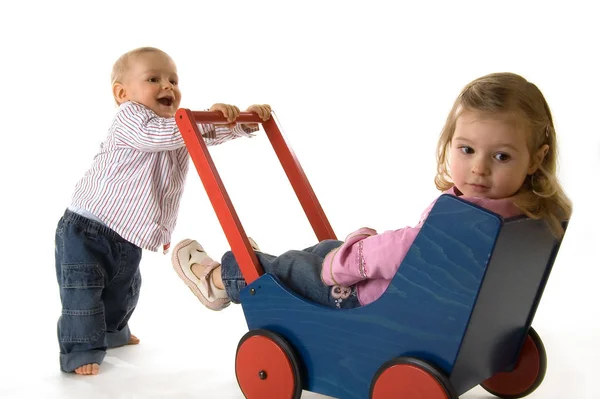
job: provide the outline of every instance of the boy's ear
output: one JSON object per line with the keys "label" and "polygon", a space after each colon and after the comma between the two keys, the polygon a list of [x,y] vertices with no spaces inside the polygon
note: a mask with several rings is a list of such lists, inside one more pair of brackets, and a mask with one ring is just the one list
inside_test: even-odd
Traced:
{"label": "boy's ear", "polygon": [[549,150],[549,145],[547,144],[543,144],[538,150],[535,154],[533,154],[530,165],[528,170],[528,174],[530,175],[536,172],[537,170],[541,165],[543,161]]}
{"label": "boy's ear", "polygon": [[128,97],[126,89],[124,85],[118,82],[115,82],[112,87],[113,91],[113,95],[115,100],[118,104],[122,104],[124,102],[128,100]]}

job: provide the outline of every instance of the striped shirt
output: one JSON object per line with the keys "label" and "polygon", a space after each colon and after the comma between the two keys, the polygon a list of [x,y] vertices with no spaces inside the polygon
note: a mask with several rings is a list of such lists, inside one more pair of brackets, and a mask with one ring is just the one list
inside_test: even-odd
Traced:
{"label": "striped shirt", "polygon": [[[171,234],[175,226],[185,179],[188,171],[189,155],[174,118],[162,118],[141,104],[127,102],[120,105],[106,139],[101,145],[91,167],[76,185],[70,208],[84,215],[89,213],[130,242],[146,250],[157,251],[161,247],[168,248]],[[233,130],[222,126],[198,124],[201,134],[215,133],[216,137],[204,139],[208,146],[215,145],[240,137],[251,137],[254,129],[243,128],[238,124]]]}

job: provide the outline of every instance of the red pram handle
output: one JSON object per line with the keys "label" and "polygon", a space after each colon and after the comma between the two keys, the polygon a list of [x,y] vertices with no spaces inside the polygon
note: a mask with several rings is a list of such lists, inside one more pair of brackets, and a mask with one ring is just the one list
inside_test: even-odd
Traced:
{"label": "red pram handle", "polygon": [[[225,189],[197,125],[201,123],[226,124],[227,121],[220,112],[212,112],[192,111],[182,108],[176,112],[176,121],[191,157],[235,257],[248,285],[264,273],[253,251],[235,210]],[[234,123],[261,123],[313,229],[319,241],[337,238],[298,160],[283,136],[276,122],[274,112],[267,121],[262,121],[256,113],[246,112],[241,112]]]}

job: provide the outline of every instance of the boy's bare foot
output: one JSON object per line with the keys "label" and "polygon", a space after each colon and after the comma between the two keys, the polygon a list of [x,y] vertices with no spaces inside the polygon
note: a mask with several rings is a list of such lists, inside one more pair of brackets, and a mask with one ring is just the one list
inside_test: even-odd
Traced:
{"label": "boy's bare foot", "polygon": [[114,349],[123,347],[129,345],[136,345],[140,343],[140,340],[135,335],[131,334],[129,339],[128,342],[122,345],[110,347],[109,349]]}
{"label": "boy's bare foot", "polygon": [[[99,371],[99,365],[95,363],[91,364],[89,364],[81,366],[74,370],[75,373],[79,375],[97,375]],[[127,344],[128,345],[136,345],[140,343],[140,340],[135,335],[131,334],[130,338]]]}
{"label": "boy's bare foot", "polygon": [[128,345],[136,345],[140,343],[140,342],[139,338],[138,338],[132,334],[131,334],[130,338],[127,344]]}
{"label": "boy's bare foot", "polygon": [[79,375],[94,375],[98,374],[99,370],[99,365],[95,363],[93,364],[89,364],[81,366],[74,370],[75,373]]}

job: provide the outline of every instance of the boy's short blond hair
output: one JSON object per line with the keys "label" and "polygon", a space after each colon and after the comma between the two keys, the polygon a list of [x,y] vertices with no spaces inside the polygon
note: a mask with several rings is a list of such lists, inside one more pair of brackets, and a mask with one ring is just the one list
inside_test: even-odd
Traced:
{"label": "boy's short blond hair", "polygon": [[111,86],[118,82],[122,81],[123,77],[127,71],[129,66],[129,62],[134,56],[150,52],[158,52],[163,54],[170,58],[167,53],[159,49],[152,47],[141,47],[130,51],[120,56],[114,64],[112,69],[111,78]]}

